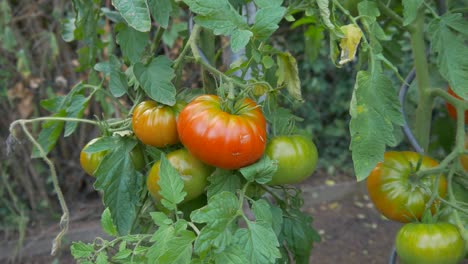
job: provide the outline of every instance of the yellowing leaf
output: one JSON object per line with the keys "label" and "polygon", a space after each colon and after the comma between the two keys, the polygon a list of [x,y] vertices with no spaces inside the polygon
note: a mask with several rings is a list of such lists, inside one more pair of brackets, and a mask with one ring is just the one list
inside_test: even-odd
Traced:
{"label": "yellowing leaf", "polygon": [[351,24],[349,25],[345,25],[340,28],[344,34],[344,37],[340,40],[341,55],[340,59],[339,64],[342,65],[353,60],[355,56],[356,52],[362,36],[362,32],[358,26]]}

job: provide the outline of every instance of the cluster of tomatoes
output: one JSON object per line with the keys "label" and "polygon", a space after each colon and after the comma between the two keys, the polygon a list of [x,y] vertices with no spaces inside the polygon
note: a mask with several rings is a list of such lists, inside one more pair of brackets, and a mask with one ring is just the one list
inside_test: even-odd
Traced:
{"label": "cluster of tomatoes", "polygon": [[[299,183],[312,174],[316,167],[317,161],[317,149],[311,139],[300,135],[289,135],[277,136],[267,141],[267,126],[265,118],[259,105],[249,98],[238,100],[229,107],[216,95],[203,95],[194,99],[188,105],[184,102],[178,102],[173,106],[163,105],[153,101],[143,101],[134,108],[132,119],[132,126],[134,134],[143,144],[159,148],[163,148],[181,143],[184,147],[166,154],[168,160],[181,176],[184,182],[184,190],[187,194],[184,201],[192,200],[204,193],[207,185],[207,177],[211,175],[216,167],[229,170],[235,170],[252,164],[259,160],[263,155],[267,155],[270,159],[277,161],[278,169],[268,184],[271,185]],[[107,152],[86,153],[82,150],[80,160],[83,168],[88,174],[93,175]],[[158,182],[160,177],[160,162],[156,161],[152,166],[147,177],[147,189],[156,200],[161,200],[160,189]],[[141,148],[138,146],[130,153],[136,169],[144,167]],[[83,149],[94,142],[94,140],[86,145]]]}
{"label": "cluster of tomatoes", "polygon": [[[421,222],[425,213],[434,214],[441,206],[438,200],[433,201],[431,207],[427,208],[433,198],[433,191],[437,191],[438,197],[445,198],[447,191],[447,181],[444,175],[430,175],[418,177],[417,172],[437,167],[438,162],[428,157],[415,152],[405,151],[401,152],[391,151],[384,154],[384,161],[378,164],[370,174],[367,180],[368,193],[376,208],[387,218],[399,222],[406,223],[399,231],[396,238],[396,250],[403,263],[434,263],[455,264],[460,262],[465,255],[466,246],[459,230],[455,225],[455,216],[452,208],[443,208],[438,214],[438,222],[433,219],[425,223]],[[455,196],[466,195],[463,187],[454,189]]]}

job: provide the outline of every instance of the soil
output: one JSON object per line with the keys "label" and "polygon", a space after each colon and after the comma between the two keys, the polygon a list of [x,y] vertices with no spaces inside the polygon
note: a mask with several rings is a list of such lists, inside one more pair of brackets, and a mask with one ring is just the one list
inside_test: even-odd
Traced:
{"label": "soil", "polygon": [[[318,264],[335,264],[339,263],[356,264],[389,263],[389,258],[391,254],[395,236],[401,224],[386,220],[375,210],[367,195],[365,185],[361,183],[357,183],[353,177],[348,175],[340,175],[328,176],[323,173],[318,173],[300,185],[305,199],[304,210],[314,217],[313,227],[321,234],[322,241],[314,245],[309,263]],[[30,234],[24,244],[21,257],[7,262],[12,263],[26,263],[31,264],[54,263],[75,263],[68,250],[68,242],[77,240],[90,241],[97,236],[104,236],[99,224],[99,218],[102,207],[100,199],[95,199],[84,204],[77,204],[71,209],[72,215],[70,225],[70,230],[64,242],[63,249],[56,258],[49,255],[52,240],[58,229],[57,225],[45,230]],[[10,241],[0,246],[0,263],[8,261],[5,257],[10,256],[14,249],[15,241]]]}

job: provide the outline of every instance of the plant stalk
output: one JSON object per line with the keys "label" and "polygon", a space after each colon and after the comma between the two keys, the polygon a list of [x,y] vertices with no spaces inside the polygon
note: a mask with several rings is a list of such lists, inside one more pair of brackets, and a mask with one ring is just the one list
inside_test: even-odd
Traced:
{"label": "plant stalk", "polygon": [[424,151],[427,151],[429,145],[432,111],[432,105],[433,99],[430,93],[430,86],[428,65],[426,53],[426,47],[424,37],[424,13],[421,9],[418,15],[414,22],[410,26],[411,43],[416,71],[416,77],[419,94],[419,102],[416,111],[416,120],[415,135],[417,139]]}

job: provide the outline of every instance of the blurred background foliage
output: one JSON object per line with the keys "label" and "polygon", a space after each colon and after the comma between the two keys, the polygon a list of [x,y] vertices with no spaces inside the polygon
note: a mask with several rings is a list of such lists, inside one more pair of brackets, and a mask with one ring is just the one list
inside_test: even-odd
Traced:
{"label": "blurred background foliage", "polygon": [[[75,17],[71,0],[0,0],[0,110],[2,114],[0,121],[0,171],[1,175],[0,192],[0,234],[4,240],[19,235],[23,239],[28,225],[47,226],[46,218],[50,220],[50,215],[58,218],[58,206],[50,182],[48,169],[42,161],[30,159],[31,146],[23,134],[18,132],[19,143],[10,140],[8,128],[11,122],[17,119],[44,116],[51,114],[40,107],[40,101],[46,98],[67,94],[74,85],[83,79],[89,82],[98,81],[97,72],[78,71],[85,63],[94,64],[86,58],[87,44],[82,41],[65,42],[63,37],[73,39],[80,37],[67,35],[68,27]],[[315,142],[319,150],[319,169],[332,176],[339,173],[349,175],[349,180],[354,180],[349,149],[349,106],[356,73],[353,67],[359,60],[337,69],[329,57],[330,50],[328,37],[324,35],[324,31],[313,18],[295,17],[295,22],[284,21],[273,37],[274,45],[288,51],[297,59],[305,103],[299,104],[284,100],[303,121],[297,125],[313,134]],[[56,164],[60,183],[67,202],[85,201],[91,197],[99,197],[92,187],[93,179],[85,175],[79,164],[79,152],[88,140],[100,134],[98,128],[81,124],[78,131],[65,139],[61,139],[49,155]],[[404,75],[411,70],[411,57],[405,36],[389,21],[382,21],[388,44],[383,47],[387,56],[394,64],[402,66],[398,70]],[[431,147],[441,157],[453,142],[453,121],[447,118],[444,110],[440,111],[442,103],[438,101],[435,109],[434,136]],[[111,101],[99,93],[84,113],[86,118],[119,116],[119,104],[127,105],[129,100]],[[180,52],[181,40],[179,36],[188,32],[186,20],[182,19],[163,34],[164,45],[160,51],[172,56]],[[94,29],[97,37],[96,45],[102,45],[101,54],[91,54],[98,58],[106,58],[110,48],[115,49],[113,31],[109,29],[109,19],[100,16],[95,18],[99,27]],[[406,106],[410,118],[416,104],[417,91],[410,89]],[[201,75],[197,70],[184,72],[184,85],[188,86]],[[401,83],[391,70],[387,69],[394,81],[396,92]],[[434,85],[442,86],[438,73],[433,73]],[[31,127],[33,134],[37,135],[40,127]],[[102,3],[111,9],[110,1],[106,0]],[[400,148],[408,148],[408,144],[402,144]]]}

